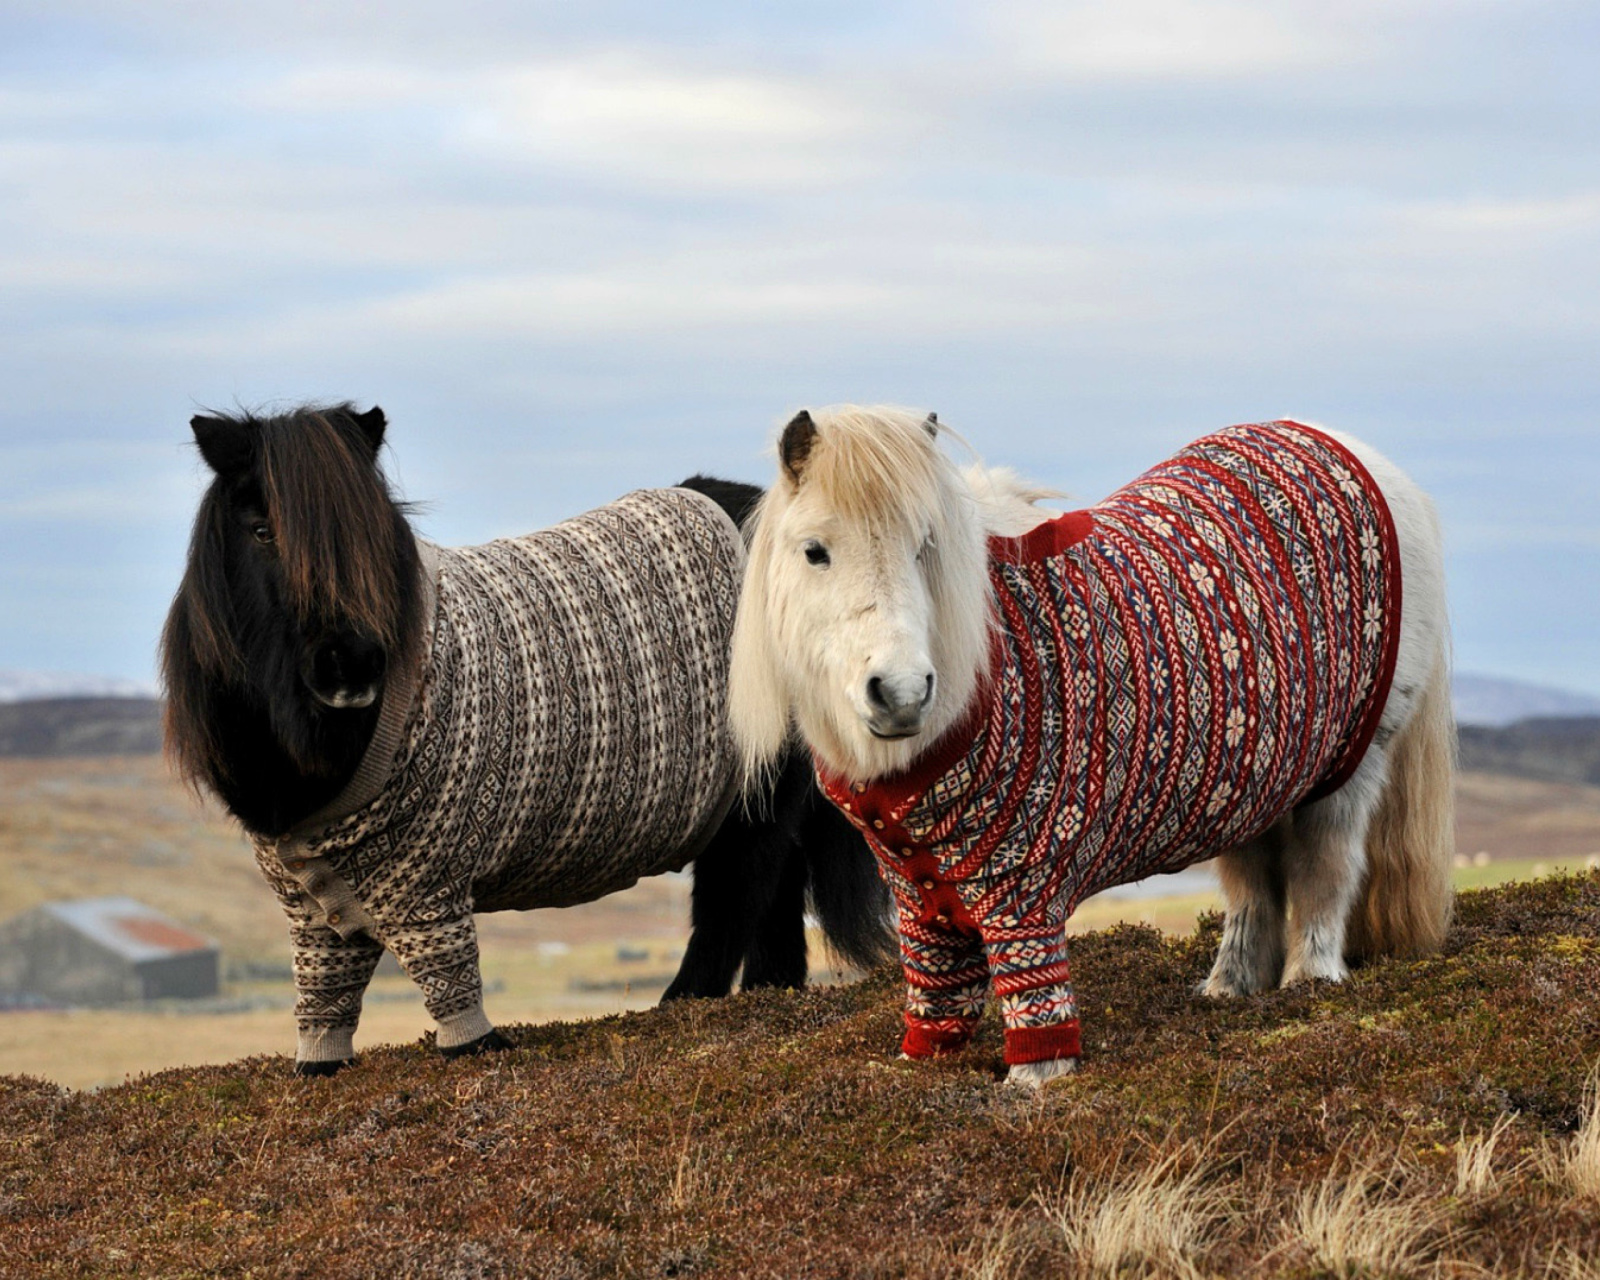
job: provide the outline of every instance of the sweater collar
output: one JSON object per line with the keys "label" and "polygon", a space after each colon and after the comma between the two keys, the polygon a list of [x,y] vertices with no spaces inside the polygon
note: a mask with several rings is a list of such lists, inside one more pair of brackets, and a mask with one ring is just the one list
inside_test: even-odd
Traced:
{"label": "sweater collar", "polygon": [[[972,751],[989,717],[998,685],[998,673],[1005,658],[1003,641],[997,632],[991,638],[989,666],[961,719],[905,770],[864,783],[853,782],[829,770],[821,761],[813,758],[818,780],[832,801],[853,816],[902,818],[939,778],[955,766]],[[1088,537],[1095,529],[1092,511],[1072,511],[1040,524],[1015,538],[992,536],[988,539],[989,571],[993,590],[1004,590],[999,565],[1025,566],[1058,556]]]}
{"label": "sweater collar", "polygon": [[357,769],[343,788],[329,803],[296,824],[283,839],[306,839],[321,833],[328,826],[368,805],[381,794],[392,773],[414,702],[431,659],[440,562],[440,548],[420,537],[416,541],[419,562],[421,643],[409,668],[392,672],[384,688],[378,721]]}

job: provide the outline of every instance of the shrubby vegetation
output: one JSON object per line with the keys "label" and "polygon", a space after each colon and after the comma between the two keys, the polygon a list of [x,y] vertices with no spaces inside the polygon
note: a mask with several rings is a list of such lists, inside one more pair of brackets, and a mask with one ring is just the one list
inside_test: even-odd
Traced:
{"label": "shrubby vegetation", "polygon": [[1600,1136],[1592,1072],[1600,1053],[1600,874],[1465,894],[1446,954],[1423,962],[1376,964],[1340,987],[1316,986],[1220,1006],[1194,994],[1215,946],[1215,918],[1186,939],[1126,926],[1073,942],[1086,1031],[1085,1069],[1035,1097],[998,1084],[1000,1033],[993,1022],[965,1055],[932,1065],[898,1063],[899,988],[887,971],[852,987],[734,997],[584,1023],[512,1029],[514,1052],[446,1064],[421,1044],[380,1050],[333,1080],[294,1080],[283,1057],[160,1074],[90,1095],[15,1077],[0,1082],[0,1273],[90,1275],[993,1277],[1106,1275],[1591,1277],[1600,1272]]}

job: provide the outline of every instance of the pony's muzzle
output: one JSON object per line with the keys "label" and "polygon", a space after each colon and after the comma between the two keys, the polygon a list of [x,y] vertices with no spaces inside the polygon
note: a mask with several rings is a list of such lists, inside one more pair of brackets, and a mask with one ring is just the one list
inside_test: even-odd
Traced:
{"label": "pony's muzzle", "polygon": [[876,737],[888,739],[913,737],[921,731],[926,712],[933,700],[936,682],[933,671],[898,673],[890,676],[873,675],[868,678],[865,689],[868,712],[865,718],[869,731]]}
{"label": "pony's muzzle", "polygon": [[378,698],[387,664],[387,655],[383,645],[354,634],[346,633],[314,646],[302,674],[309,691],[320,704],[333,709],[360,709],[371,706]]}

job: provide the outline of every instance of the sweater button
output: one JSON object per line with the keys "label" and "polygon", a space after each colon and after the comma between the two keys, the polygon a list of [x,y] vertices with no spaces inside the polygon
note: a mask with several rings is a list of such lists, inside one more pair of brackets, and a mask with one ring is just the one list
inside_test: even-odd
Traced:
{"label": "sweater button", "polygon": [[900,847],[896,852],[900,858],[909,858],[913,856],[914,851],[910,846]]}
{"label": "sweater button", "polygon": [[329,914],[327,918],[329,924],[335,926],[339,924],[343,918],[341,913],[336,911]]}
{"label": "sweater button", "polygon": [[935,887],[935,882],[934,880],[926,878],[920,881],[921,888],[927,891],[932,891]]}
{"label": "sweater button", "polygon": [[871,824],[875,830],[882,831],[886,825],[882,819],[874,819]]}
{"label": "sweater button", "polygon": [[942,926],[948,926],[950,922],[950,918],[946,913],[941,913],[935,916],[936,923]]}
{"label": "sweater button", "polygon": [[291,870],[299,871],[304,869],[307,863],[302,859],[297,859],[292,861],[288,864]]}

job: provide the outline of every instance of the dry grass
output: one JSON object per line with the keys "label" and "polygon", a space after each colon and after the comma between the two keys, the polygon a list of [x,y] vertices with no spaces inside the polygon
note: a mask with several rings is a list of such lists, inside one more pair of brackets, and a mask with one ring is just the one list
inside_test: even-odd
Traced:
{"label": "dry grass", "polygon": [[1542,1171],[1549,1180],[1563,1187],[1572,1195],[1587,1200],[1600,1201],[1600,1063],[1589,1076],[1584,1089],[1581,1117],[1577,1132],[1569,1141],[1557,1146],[1548,1146],[1541,1152],[1540,1163]]}
{"label": "dry grass", "polygon": [[1449,1220],[1444,1205],[1426,1189],[1409,1189],[1397,1169],[1384,1174],[1375,1163],[1363,1162],[1343,1172],[1335,1171],[1297,1195],[1283,1235],[1287,1251],[1306,1253],[1314,1270],[1347,1280],[1373,1276],[1383,1277],[1416,1275],[1430,1262]]}
{"label": "dry grass", "polygon": [[1024,1275],[1030,1250],[1023,1237],[1027,1229],[1019,1214],[1007,1214],[993,1227],[981,1233],[978,1238],[960,1250],[950,1271],[961,1280],[1015,1280]]}
{"label": "dry grass", "polygon": [[1501,1138],[1516,1118],[1509,1113],[1498,1118],[1492,1128],[1468,1138],[1464,1133],[1456,1145],[1455,1195],[1459,1198],[1491,1196],[1500,1190],[1500,1175],[1496,1167],[1496,1149]]}
{"label": "dry grass", "polygon": [[1129,1174],[1076,1178],[1062,1193],[1045,1201],[1044,1214],[1057,1232],[1075,1273],[1085,1277],[1132,1276],[1198,1280],[1204,1273],[1198,1263],[1229,1214],[1230,1194],[1210,1181],[1205,1160],[1187,1147],[1178,1147]]}
{"label": "dry grass", "polygon": [[721,1194],[717,1172],[712,1166],[712,1153],[706,1145],[696,1140],[695,1125],[703,1081],[697,1086],[685,1123],[681,1143],[675,1143],[677,1158],[667,1197],[667,1204],[673,1211],[682,1212],[715,1203]]}
{"label": "dry grass", "polygon": [[1600,1258],[1584,1258],[1569,1249],[1557,1249],[1551,1256],[1540,1280],[1600,1280]]}

